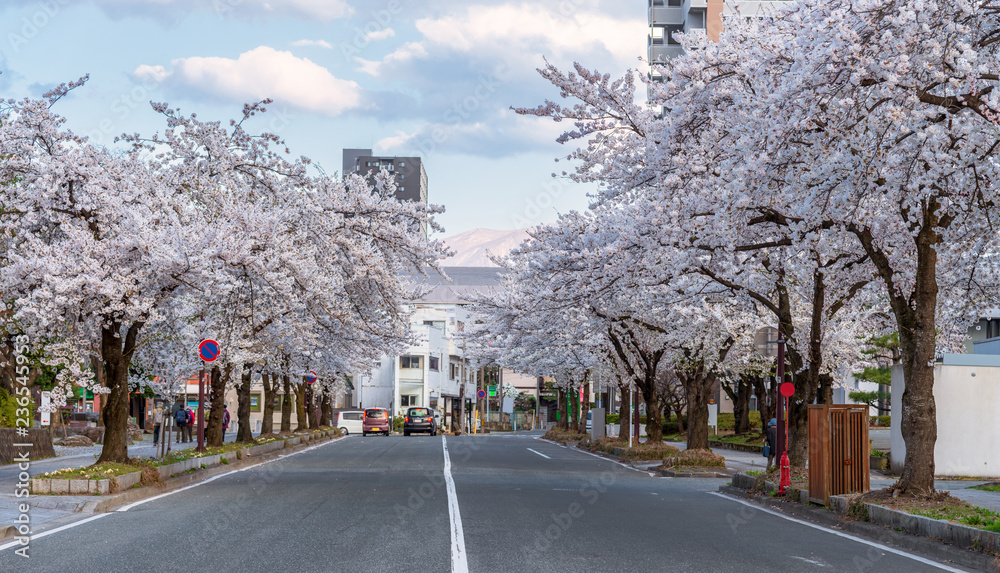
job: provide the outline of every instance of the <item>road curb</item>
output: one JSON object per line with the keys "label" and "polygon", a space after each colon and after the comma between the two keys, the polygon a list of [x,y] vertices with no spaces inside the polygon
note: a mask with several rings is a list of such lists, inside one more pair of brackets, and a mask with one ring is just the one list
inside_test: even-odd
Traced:
{"label": "road curb", "polygon": [[827,528],[851,534],[864,539],[942,562],[954,564],[980,571],[1000,572],[1000,560],[992,556],[968,550],[933,539],[896,531],[891,528],[868,522],[844,519],[840,515],[825,507],[814,507],[757,494],[734,486],[720,486],[719,492],[729,496],[746,500],[793,517]]}
{"label": "road curb", "polygon": [[[227,464],[216,466],[195,472],[170,478],[162,483],[139,487],[125,492],[109,496],[102,496],[103,499],[89,501],[79,506],[74,512],[83,514],[94,513],[107,513],[120,506],[174,491],[221,474],[261,464],[283,456],[303,450],[313,446],[330,442],[340,439],[333,437],[313,438],[307,442],[284,447],[267,454],[249,457]],[[0,529],[1,536],[5,529]]]}

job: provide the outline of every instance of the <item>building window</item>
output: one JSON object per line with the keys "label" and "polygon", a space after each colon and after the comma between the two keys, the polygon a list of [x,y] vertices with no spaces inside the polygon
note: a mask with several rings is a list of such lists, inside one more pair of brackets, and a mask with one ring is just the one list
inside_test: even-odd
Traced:
{"label": "building window", "polygon": [[401,174],[398,175],[398,179],[401,180],[405,179],[405,175],[401,173]]}
{"label": "building window", "polygon": [[676,25],[671,25],[666,27],[665,36],[666,34],[666,43],[669,45],[680,45],[680,40],[674,36],[678,33],[683,33],[685,27],[681,24]]}
{"label": "building window", "polygon": [[413,406],[419,406],[419,395],[400,395],[400,404],[402,408]]}
{"label": "building window", "polygon": [[399,164],[400,167],[403,168],[407,165],[405,163],[404,161],[400,161]]}
{"label": "building window", "polygon": [[440,371],[440,358],[436,356],[429,356],[429,366],[430,370],[435,371]]}
{"label": "building window", "polygon": [[457,364],[453,363],[450,363],[450,379],[453,380],[457,379],[458,375],[459,368]]}
{"label": "building window", "polygon": [[400,368],[405,369],[422,369],[422,356],[401,356],[400,359]]}

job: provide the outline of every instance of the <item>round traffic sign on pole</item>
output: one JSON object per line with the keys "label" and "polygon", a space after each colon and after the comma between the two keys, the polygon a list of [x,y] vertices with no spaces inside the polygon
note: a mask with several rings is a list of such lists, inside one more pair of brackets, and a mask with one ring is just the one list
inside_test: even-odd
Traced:
{"label": "round traffic sign on pole", "polygon": [[482,399],[486,397],[486,392],[487,391],[480,389],[477,394],[479,399]]}
{"label": "round traffic sign on pole", "polygon": [[312,384],[316,382],[318,377],[317,376],[317,375],[314,371],[310,370],[307,374],[307,375],[306,379],[307,383]]}
{"label": "round traffic sign on pole", "polygon": [[206,362],[212,362],[216,360],[220,353],[220,346],[215,340],[209,339],[204,339],[199,345],[199,354],[201,359]]}
{"label": "round traffic sign on pole", "polygon": [[795,387],[793,383],[789,382],[786,382],[781,384],[779,389],[780,393],[783,397],[789,398],[793,396],[795,392]]}

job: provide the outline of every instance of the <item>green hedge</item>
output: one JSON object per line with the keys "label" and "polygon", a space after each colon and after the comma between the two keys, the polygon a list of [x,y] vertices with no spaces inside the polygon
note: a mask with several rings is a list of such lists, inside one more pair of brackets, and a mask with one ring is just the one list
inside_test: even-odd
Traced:
{"label": "green hedge", "polygon": [[891,424],[891,419],[890,415],[884,415],[880,416],[870,416],[870,425],[876,426],[880,426],[889,427]]}

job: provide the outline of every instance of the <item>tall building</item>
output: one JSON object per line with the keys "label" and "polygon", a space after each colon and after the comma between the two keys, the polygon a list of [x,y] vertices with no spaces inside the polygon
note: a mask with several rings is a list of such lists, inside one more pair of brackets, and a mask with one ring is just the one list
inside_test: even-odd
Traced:
{"label": "tall building", "polygon": [[415,157],[386,157],[374,156],[372,149],[343,149],[343,176],[356,173],[367,177],[370,183],[374,186],[375,176],[383,168],[395,175],[397,188],[395,194],[398,199],[421,202],[426,204],[428,200],[428,179],[421,158]]}
{"label": "tall building", "polygon": [[[738,14],[745,17],[755,17],[764,15],[775,3],[789,0],[647,0],[649,11],[648,18],[650,29],[648,40],[648,59],[651,64],[663,62],[672,57],[683,54],[683,49],[674,35],[677,32],[688,33],[693,30],[705,30],[711,40],[718,40],[722,27],[723,15],[730,16]],[[655,80],[662,79],[655,70],[651,77]]]}

